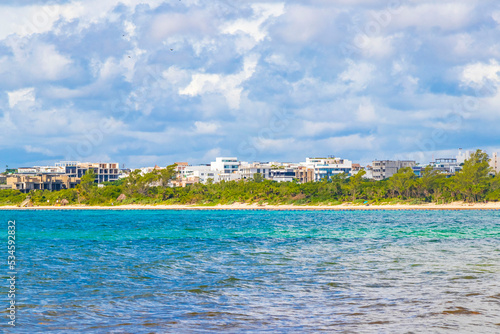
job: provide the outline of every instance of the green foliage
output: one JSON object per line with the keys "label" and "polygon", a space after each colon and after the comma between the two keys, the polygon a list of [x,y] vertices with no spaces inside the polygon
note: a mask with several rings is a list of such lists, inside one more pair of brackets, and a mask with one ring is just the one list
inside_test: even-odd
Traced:
{"label": "green foliage", "polygon": [[27,195],[20,192],[19,190],[6,189],[4,190],[0,190],[0,205],[8,205],[19,204],[23,202],[26,199]]}
{"label": "green foliage", "polygon": [[[347,201],[362,205],[366,202],[371,204],[422,203],[434,202],[445,203],[458,200],[477,201],[485,200],[492,201],[500,201],[500,175],[489,176],[488,156],[478,149],[463,165],[463,170],[455,176],[448,177],[429,167],[423,170],[420,178],[415,177],[412,168],[403,168],[387,180],[376,181],[363,178],[366,172],[362,171],[350,178],[345,174],[340,174],[318,182],[310,182],[302,184],[295,182],[275,182],[265,179],[259,174],[255,174],[253,179],[217,183],[195,184],[186,187],[173,188],[169,187],[169,181],[175,178],[175,165],[171,165],[164,169],[141,175],[140,171],[133,171],[129,177],[118,181],[105,183],[103,187],[97,187],[94,181],[95,177],[91,172],[84,176],[77,188],[52,192],[48,191],[32,191],[30,195],[35,205],[53,205],[65,198],[71,204],[103,205],[138,204],[184,204],[209,205],[237,203],[257,203],[303,205],[318,205],[322,204],[337,205]],[[26,198],[26,194],[13,190],[0,190],[0,205],[19,204]],[[122,193],[127,195],[126,200],[117,203],[116,198]]]}
{"label": "green foliage", "polygon": [[456,190],[463,196],[463,199],[471,202],[475,202],[485,195],[488,189],[489,181],[489,174],[491,170],[489,163],[489,159],[487,154],[480,150],[478,150],[471,155],[470,159],[466,160],[461,171],[456,174],[455,179]]}

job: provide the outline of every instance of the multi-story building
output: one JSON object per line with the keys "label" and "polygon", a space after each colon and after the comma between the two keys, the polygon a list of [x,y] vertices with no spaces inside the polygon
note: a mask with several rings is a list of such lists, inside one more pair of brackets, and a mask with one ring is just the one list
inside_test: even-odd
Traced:
{"label": "multi-story building", "polygon": [[215,162],[211,162],[210,166],[213,171],[218,171],[221,173],[230,174],[238,171],[240,164],[240,163],[236,157],[217,157]]}
{"label": "multi-story building", "polygon": [[352,162],[346,159],[337,158],[333,157],[327,158],[306,158],[306,162],[299,164],[301,165],[310,168],[314,170],[314,181],[320,181],[324,179],[331,179],[333,176],[345,173],[346,174],[351,174],[352,168]]}
{"label": "multi-story building", "polygon": [[280,168],[276,169],[272,169],[270,173],[270,176],[273,181],[280,182],[292,182],[295,178],[295,172],[294,168]]}
{"label": "multi-story building", "polygon": [[64,162],[57,163],[56,166],[65,168],[65,174],[71,177],[81,178],[88,170],[93,170],[96,175],[96,182],[99,183],[115,181],[119,179],[120,171],[118,163],[83,163],[75,161],[62,161]]}
{"label": "multi-story building", "polygon": [[459,151],[457,156],[456,157],[457,162],[459,165],[464,163],[465,161],[469,159],[471,155],[470,151],[468,151],[462,152],[464,151],[460,148],[459,147]]}
{"label": "multi-story building", "polygon": [[386,160],[378,161],[373,161],[372,166],[373,179],[377,180],[381,180],[389,178],[398,172],[401,168],[417,166],[415,161],[406,160],[400,161],[401,160],[396,161]]}
{"label": "multi-story building", "polygon": [[65,170],[63,167],[59,166],[36,166],[32,167],[19,167],[17,170],[17,174],[65,174]]}
{"label": "multi-story building", "polygon": [[15,175],[9,175],[6,182],[7,186],[11,189],[19,190],[22,192],[28,192],[32,190],[58,190],[74,188],[81,181],[74,177],[70,177],[66,175],[44,174],[33,175],[25,174],[19,174]]}
{"label": "multi-story building", "polygon": [[241,176],[241,179],[253,179],[255,174],[261,174],[264,179],[271,179],[271,171],[272,169],[270,165],[266,163],[259,163],[243,164],[243,163],[240,165],[239,172]]}
{"label": "multi-story building", "polygon": [[433,167],[433,169],[440,171],[439,172],[452,175],[461,170],[462,168],[455,158],[438,158],[440,159],[435,159],[435,161],[430,163],[431,164],[429,165]]}
{"label": "multi-story building", "polygon": [[303,166],[298,166],[295,170],[295,177],[299,183],[313,182],[314,180],[314,169],[309,167]]}
{"label": "multi-story building", "polygon": [[189,183],[206,183],[210,178],[215,183],[219,181],[219,173],[213,171],[209,165],[201,165],[197,166],[185,166],[179,171],[177,180],[183,180]]}
{"label": "multi-story building", "polygon": [[499,159],[498,154],[497,152],[493,152],[490,158],[490,166],[492,169],[492,173],[499,173],[500,171],[500,163]]}

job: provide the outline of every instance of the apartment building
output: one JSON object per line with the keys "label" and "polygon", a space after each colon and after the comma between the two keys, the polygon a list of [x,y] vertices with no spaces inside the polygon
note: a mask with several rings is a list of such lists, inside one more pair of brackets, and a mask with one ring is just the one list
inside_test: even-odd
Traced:
{"label": "apartment building", "polygon": [[255,174],[261,174],[264,179],[271,179],[271,172],[272,168],[270,164],[264,163],[253,163],[249,164],[247,163],[243,163],[240,165],[239,172],[241,176],[241,179],[253,179]]}
{"label": "apartment building", "polygon": [[498,155],[498,153],[494,151],[490,157],[490,166],[492,169],[492,173],[499,173],[500,171],[500,163]]}
{"label": "apartment building", "polygon": [[408,160],[402,160],[395,161],[387,160],[377,161],[373,161],[372,165],[372,171],[373,179],[378,180],[382,180],[390,177],[397,173],[401,168],[410,167],[416,166],[416,162]]}
{"label": "apartment building", "polygon": [[217,157],[215,162],[211,162],[210,166],[213,171],[217,171],[221,173],[230,174],[238,171],[240,164],[241,164],[236,157]]}
{"label": "apartment building", "polygon": [[295,177],[299,183],[313,182],[314,180],[314,169],[308,167],[302,166],[298,166],[295,170]]}
{"label": "apartment building", "polygon": [[330,179],[336,175],[344,173],[350,175],[352,170],[352,161],[345,159],[338,158],[332,157],[326,158],[306,158],[306,162],[301,163],[300,165],[306,167],[313,169],[314,173],[314,181],[318,182],[324,179]]}
{"label": "apartment building", "polygon": [[272,169],[270,173],[270,176],[273,181],[280,182],[291,182],[294,180],[295,176],[295,169],[293,168],[283,168],[281,169]]}
{"label": "apartment building", "polygon": [[439,172],[452,175],[461,170],[462,168],[458,162],[456,158],[439,158],[429,164],[434,169],[439,171]]}
{"label": "apartment building", "polygon": [[88,172],[86,171],[92,170],[96,175],[96,182],[99,183],[115,181],[119,179],[120,171],[118,163],[88,163],[90,162],[83,163],[76,161],[65,161],[56,163],[56,167],[63,167],[65,170],[65,174],[72,177],[80,178]]}
{"label": "apartment building", "polygon": [[54,191],[66,189],[75,188],[80,181],[79,179],[65,175],[43,174],[36,175],[20,174],[15,175],[9,175],[6,180],[6,184],[9,189],[19,190],[26,193],[32,190],[54,190]]}

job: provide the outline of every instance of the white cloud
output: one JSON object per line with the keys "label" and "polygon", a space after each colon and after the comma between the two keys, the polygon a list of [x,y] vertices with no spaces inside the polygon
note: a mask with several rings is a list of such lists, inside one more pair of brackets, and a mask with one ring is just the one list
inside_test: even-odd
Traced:
{"label": "white cloud", "polygon": [[192,11],[185,13],[168,13],[157,15],[152,22],[150,30],[152,38],[157,41],[167,39],[171,39],[175,36],[192,33],[200,33],[205,35],[209,34],[215,30],[213,26],[215,22],[215,17],[209,12],[197,10],[199,11]]}
{"label": "white cloud", "polygon": [[[222,33],[233,35],[244,35],[237,41],[237,47],[239,52],[242,53],[252,49],[256,45],[267,37],[268,33],[266,28],[263,27],[265,22],[271,18],[281,16],[284,12],[284,3],[259,3],[257,4],[252,4],[252,8],[254,13],[254,17],[250,19],[245,18],[241,18],[227,24],[222,29]],[[245,37],[245,35],[250,36],[251,39]]]}
{"label": "white cloud", "polygon": [[233,109],[238,109],[240,106],[240,100],[243,89],[240,85],[252,76],[255,71],[258,60],[258,55],[249,55],[244,60],[244,64],[243,69],[239,73],[227,75],[200,73],[195,73],[192,75],[192,79],[189,85],[179,91],[179,94],[191,96],[203,95],[209,93],[221,93],[226,99],[228,106]]}
{"label": "white cloud", "polygon": [[491,16],[493,18],[496,23],[500,25],[500,11],[496,11],[492,13]]}
{"label": "white cloud", "polygon": [[254,12],[254,19],[239,19],[235,21],[230,23],[222,29],[222,32],[228,34],[235,34],[242,33],[250,35],[258,42],[263,40],[267,36],[267,32],[261,27],[264,22],[271,17],[278,17],[284,13],[284,3],[270,4],[272,3],[264,4],[253,4],[252,8]]}
{"label": "white cloud", "polygon": [[43,147],[38,147],[30,145],[26,145],[25,144],[24,149],[27,153],[40,153],[47,156],[53,156],[57,155],[51,150]]}
{"label": "white cloud", "polygon": [[375,122],[377,119],[377,115],[374,107],[369,99],[363,99],[362,103],[360,104],[356,113],[357,117],[358,120],[362,122]]}
{"label": "white cloud", "polygon": [[298,44],[307,43],[318,37],[322,37],[326,39],[334,39],[338,35],[337,30],[332,23],[335,22],[336,17],[340,11],[333,6],[324,6],[316,7],[308,5],[298,5],[293,4],[285,6],[285,12],[281,18],[277,28],[277,32],[279,36],[289,43]]}
{"label": "white cloud", "polygon": [[10,108],[14,108],[17,104],[23,103],[24,105],[33,106],[35,102],[36,98],[35,97],[35,89],[33,88],[25,88],[19,90],[8,92],[8,94],[9,104]]}
{"label": "white cloud", "polygon": [[424,28],[427,29],[434,27],[438,27],[444,30],[453,30],[462,28],[469,23],[472,18],[471,14],[474,8],[472,4],[461,2],[446,2],[442,3],[425,3],[412,6],[402,6],[398,8],[396,13],[391,17],[390,26],[394,29],[398,29],[410,27]]}
{"label": "white cloud", "polygon": [[328,132],[330,133],[343,130],[346,128],[346,123],[342,122],[324,122],[326,121],[318,122],[306,120],[302,122],[303,127],[300,131],[300,135],[311,136],[316,136],[323,133]]}
{"label": "white cloud", "polygon": [[488,82],[500,83],[500,64],[496,60],[492,59],[489,63],[490,64],[479,62],[465,66],[462,72],[461,79],[464,84],[471,86],[481,86]]}
{"label": "white cloud", "polygon": [[351,60],[347,60],[348,68],[344,72],[340,74],[339,79],[349,86],[349,88],[355,91],[359,91],[364,90],[372,79],[372,74],[375,70],[374,66],[368,63],[361,62],[357,63]]}
{"label": "white cloud", "polygon": [[216,156],[217,157],[219,157],[222,155],[222,151],[221,148],[217,147],[212,149],[211,149],[204,154],[203,159],[202,161],[206,161],[204,162],[211,161],[215,161]]}
{"label": "white cloud", "polygon": [[216,133],[219,128],[219,127],[216,123],[210,122],[204,122],[198,121],[194,123],[195,127],[194,131],[198,134],[212,134]]}
{"label": "white cloud", "polygon": [[360,34],[354,37],[354,41],[355,45],[359,48],[362,54],[366,57],[376,57],[381,58],[389,56],[394,53],[393,41],[396,36],[369,36],[364,34]]}
{"label": "white cloud", "polygon": [[50,81],[62,79],[69,77],[72,73],[72,68],[73,62],[71,58],[60,53],[54,45],[36,41],[30,42],[19,40],[10,39],[7,44],[11,49],[13,55],[3,60],[3,68],[0,68],[0,72],[10,72],[11,77],[23,76],[27,76],[29,81],[37,80]]}

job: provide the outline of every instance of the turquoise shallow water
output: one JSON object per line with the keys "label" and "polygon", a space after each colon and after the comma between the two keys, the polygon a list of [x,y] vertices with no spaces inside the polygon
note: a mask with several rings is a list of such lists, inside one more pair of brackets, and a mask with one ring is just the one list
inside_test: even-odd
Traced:
{"label": "turquoise shallow water", "polygon": [[[5,327],[7,302],[4,296],[0,323],[5,333],[94,333],[303,332],[399,333],[411,332],[475,333],[500,333],[500,212],[464,211],[305,212],[237,211],[0,211],[2,240],[7,244],[7,220],[16,219],[18,311],[16,329]],[[2,295],[7,296],[6,265],[2,269],[3,276]]]}

